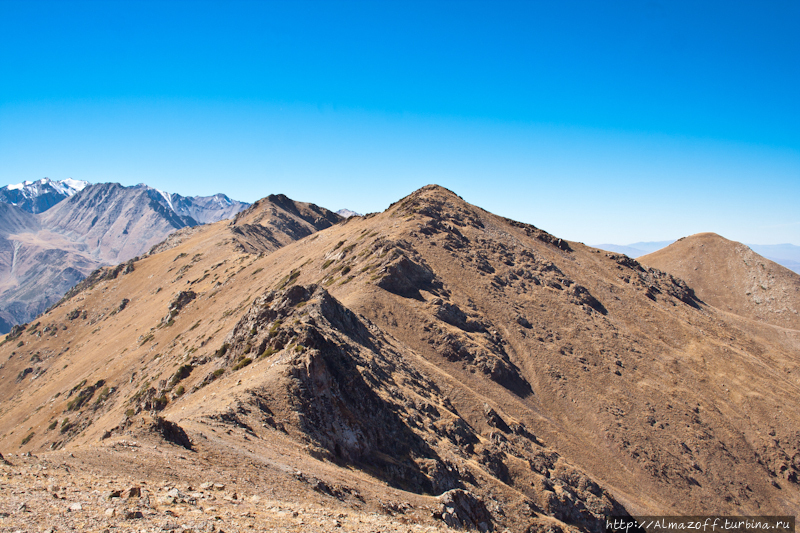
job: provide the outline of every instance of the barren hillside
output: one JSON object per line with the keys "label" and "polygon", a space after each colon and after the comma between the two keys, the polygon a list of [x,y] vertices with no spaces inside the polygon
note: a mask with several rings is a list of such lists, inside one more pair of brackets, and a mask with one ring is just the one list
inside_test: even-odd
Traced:
{"label": "barren hillside", "polygon": [[[45,468],[58,478],[63,465],[84,472],[56,502],[31,499],[28,514],[7,509],[11,526],[22,527],[51,510],[84,501],[82,509],[61,519],[70,525],[162,526],[174,519],[201,529],[216,515],[221,530],[279,527],[300,531],[385,528],[468,527],[483,529],[600,531],[608,514],[792,514],[800,505],[800,332],[742,319],[702,304],[685,282],[623,256],[567,242],[534,227],[491,215],[438,186],[427,186],[380,213],[335,224],[294,214],[319,231],[283,246],[275,217],[257,218],[277,202],[265,199],[237,219],[182,231],[150,255],[87,281],[58,307],[8,338],[0,350],[0,449],[14,466],[6,466],[5,489],[54,491],[38,476]],[[100,500],[98,493],[138,486],[135,496]],[[304,224],[277,217],[288,231]],[[11,456],[30,450],[37,458]]]}
{"label": "barren hillside", "polygon": [[713,233],[701,233],[684,238],[661,250],[638,258],[643,263],[661,269],[683,279],[694,289],[701,300],[722,310],[775,325],[796,330],[800,330],[800,275],[759,255],[743,244],[728,240]]}

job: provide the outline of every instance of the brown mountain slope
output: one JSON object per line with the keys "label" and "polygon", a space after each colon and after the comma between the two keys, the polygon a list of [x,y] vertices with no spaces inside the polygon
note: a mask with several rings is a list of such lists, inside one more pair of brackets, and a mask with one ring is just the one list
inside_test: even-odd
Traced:
{"label": "brown mountain slope", "polygon": [[[257,495],[293,509],[307,501],[361,521],[373,510],[412,526],[447,523],[502,528],[600,531],[608,514],[789,514],[800,506],[800,370],[798,333],[742,320],[698,303],[684,282],[621,256],[562,241],[533,227],[489,214],[439,187],[429,185],[374,216],[352,218],[269,253],[257,251],[262,234],[237,233],[235,224],[208,225],[76,294],[0,347],[0,451],[27,451],[61,462],[63,447],[105,484],[114,475],[146,482],[150,503],[134,502],[154,526],[166,510],[196,524],[192,509],[212,508],[234,521],[236,504],[201,493],[186,507],[159,496],[163,487],[221,479],[240,495]],[[254,507],[248,520],[257,528],[273,522],[272,508]],[[105,518],[93,502],[87,510],[99,524],[121,522]],[[298,525],[287,515],[283,527]]]}
{"label": "brown mountain slope", "polygon": [[249,252],[260,252],[271,251],[282,245],[290,243],[344,220],[340,215],[310,203],[298,202],[281,194],[269,196],[256,202],[235,217],[233,223],[233,230],[240,238],[241,245]]}
{"label": "brown mountain slope", "polygon": [[759,255],[743,244],[728,240],[714,233],[701,233],[684,238],[663,249],[639,258],[641,262],[682,278],[694,289],[701,300],[722,310],[782,327],[800,330],[800,275],[789,270]]}

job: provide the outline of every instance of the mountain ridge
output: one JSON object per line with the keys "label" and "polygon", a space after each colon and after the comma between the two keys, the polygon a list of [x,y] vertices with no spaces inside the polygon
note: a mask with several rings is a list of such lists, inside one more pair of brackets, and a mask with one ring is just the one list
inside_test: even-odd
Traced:
{"label": "mountain ridge", "polygon": [[[61,458],[67,450],[78,459],[102,453],[110,465],[95,468],[101,477],[114,469],[114,451],[136,440],[138,473],[156,495],[169,458],[180,452],[189,458],[173,482],[197,487],[195,460],[207,477],[220,476],[242,495],[280,489],[287,502],[315,501],[345,515],[376,512],[420,525],[523,530],[599,531],[607,514],[787,514],[800,503],[800,472],[798,332],[722,311],[702,300],[684,280],[629,258],[560,239],[540,229],[488,213],[438,186],[427,186],[402,199],[380,214],[350,218],[273,249],[260,248],[267,233],[239,232],[278,205],[267,200],[237,220],[193,228],[174,243],[84,287],[0,346],[1,447]],[[254,509],[254,526],[274,518],[270,510]],[[237,463],[260,474],[237,482]],[[183,512],[172,504],[157,500],[157,511]],[[275,216],[270,234],[287,219]]]}

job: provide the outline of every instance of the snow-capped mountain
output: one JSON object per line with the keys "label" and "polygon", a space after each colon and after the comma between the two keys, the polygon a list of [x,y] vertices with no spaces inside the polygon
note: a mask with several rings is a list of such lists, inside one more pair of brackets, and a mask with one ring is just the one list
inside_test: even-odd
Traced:
{"label": "snow-capped mountain", "polygon": [[345,218],[349,218],[353,216],[364,216],[360,214],[351,210],[345,208],[337,211],[335,212],[339,215]]}
{"label": "snow-capped mountain", "polygon": [[56,181],[45,177],[36,181],[25,181],[0,188],[0,202],[8,203],[30,213],[40,213],[47,210],[64,199],[69,197],[82,190],[87,186],[88,182],[69,178],[64,180]]}

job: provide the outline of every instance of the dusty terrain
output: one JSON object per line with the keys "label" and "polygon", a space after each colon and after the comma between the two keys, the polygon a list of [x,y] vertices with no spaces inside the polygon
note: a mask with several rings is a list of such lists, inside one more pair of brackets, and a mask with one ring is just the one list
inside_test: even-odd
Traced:
{"label": "dusty terrain", "polygon": [[[454,526],[511,531],[600,531],[608,514],[794,514],[800,506],[800,332],[716,309],[698,297],[684,281],[631,259],[562,240],[536,228],[489,214],[440,187],[428,186],[399,201],[384,212],[333,224],[309,205],[264,199],[234,220],[180,231],[148,256],[90,278],[57,307],[8,337],[0,352],[0,450],[14,466],[4,466],[6,491],[25,492],[0,505],[9,529],[29,519],[42,524],[70,500],[53,499],[47,485],[69,486],[69,497],[91,510],[73,519],[91,521],[90,528],[163,526],[173,512],[177,527],[235,530],[272,528],[396,530]],[[101,500],[105,491],[123,491],[140,486],[148,498]],[[143,514],[124,523],[124,508]],[[108,507],[119,507],[120,516],[105,516]],[[56,480],[44,481],[42,463]],[[62,470],[71,467],[72,486]]]}

